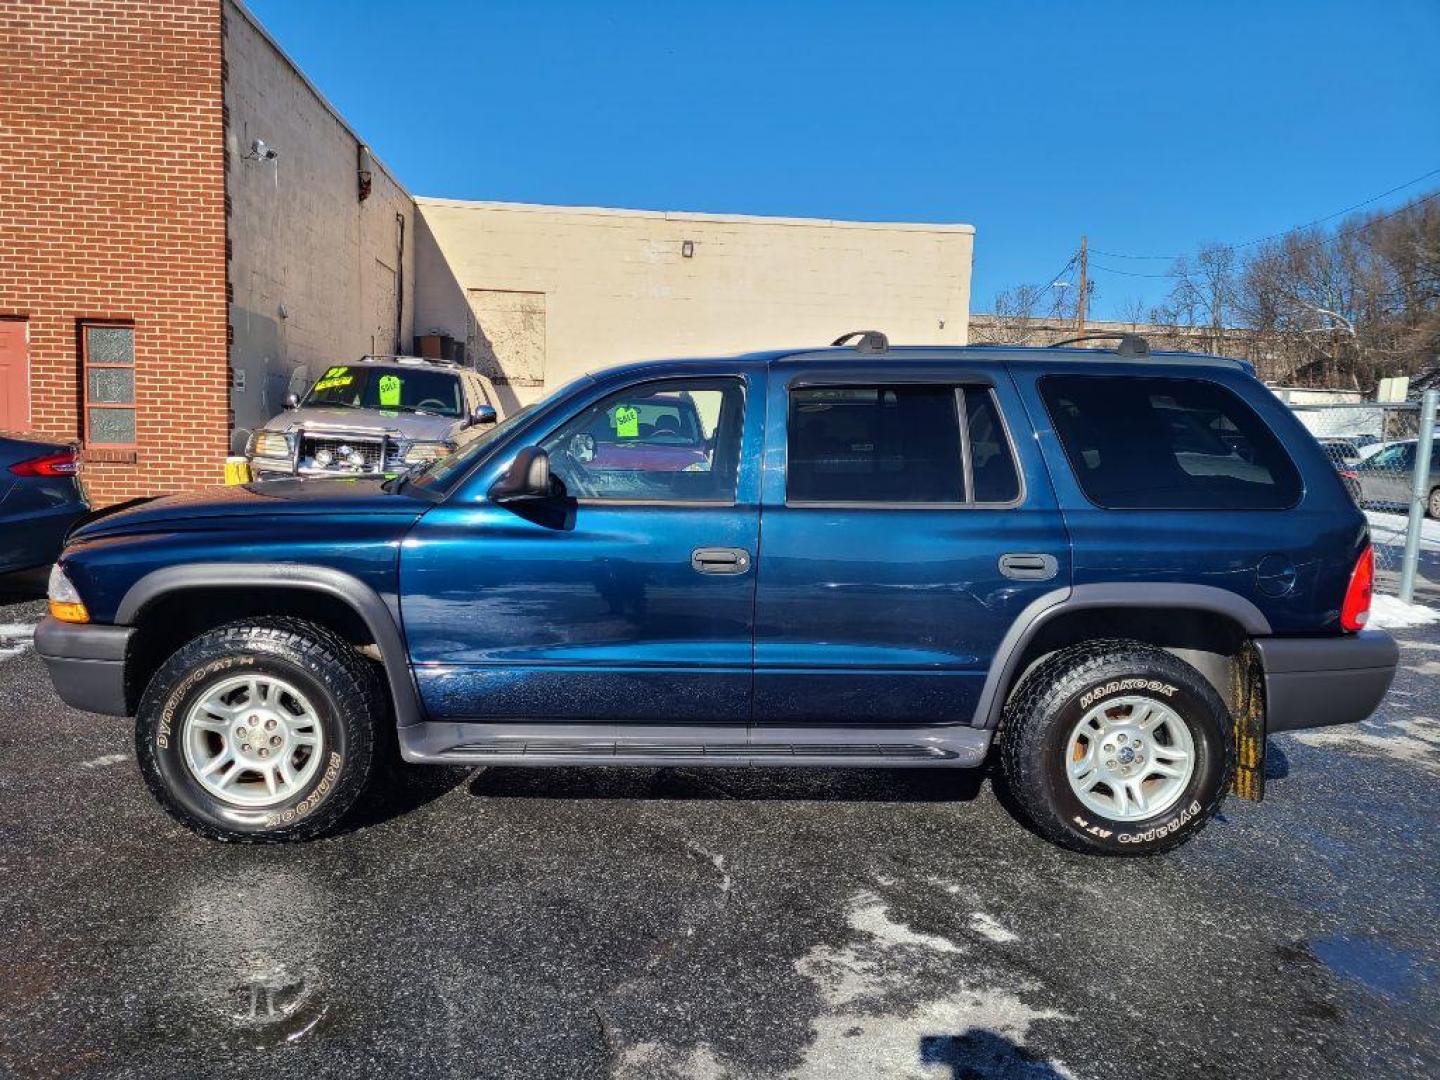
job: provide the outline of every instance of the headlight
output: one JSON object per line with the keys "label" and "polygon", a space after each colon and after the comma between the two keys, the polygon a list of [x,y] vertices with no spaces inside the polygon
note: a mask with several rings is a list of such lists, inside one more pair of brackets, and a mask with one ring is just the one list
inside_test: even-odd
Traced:
{"label": "headlight", "polygon": [[88,623],[89,617],[86,608],[77,591],[66,575],[60,564],[56,563],[51,568],[48,585],[49,612],[57,620],[74,623]]}
{"label": "headlight", "polygon": [[444,442],[418,442],[411,445],[405,453],[403,459],[403,464],[410,465],[427,463],[448,455],[454,448],[452,444]]}
{"label": "headlight", "polygon": [[279,432],[261,431],[254,436],[252,455],[257,457],[276,458],[290,458],[292,454],[291,443],[288,435]]}

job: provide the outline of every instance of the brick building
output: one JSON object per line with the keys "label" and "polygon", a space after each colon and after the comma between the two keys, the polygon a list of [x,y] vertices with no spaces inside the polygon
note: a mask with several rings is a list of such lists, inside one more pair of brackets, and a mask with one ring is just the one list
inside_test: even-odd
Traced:
{"label": "brick building", "polygon": [[7,321],[0,426],[84,439],[86,480],[102,500],[218,479],[227,441],[225,207],[221,27],[215,0],[153,6],[113,2],[7,0],[0,12],[0,315]]}
{"label": "brick building", "polygon": [[0,6],[0,426],[80,441],[86,485],[96,503],[219,483],[225,458],[329,364],[371,353],[411,352],[416,335],[449,340],[452,353],[492,375],[509,409],[580,373],[631,358],[821,344],[845,331],[876,326],[909,341],[962,343],[966,340],[973,231],[969,226],[858,223],[414,199],[238,0],[5,0]]}

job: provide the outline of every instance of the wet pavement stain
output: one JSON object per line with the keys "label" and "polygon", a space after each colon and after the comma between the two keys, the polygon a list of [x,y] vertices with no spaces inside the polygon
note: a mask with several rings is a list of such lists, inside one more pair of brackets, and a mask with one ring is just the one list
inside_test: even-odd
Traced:
{"label": "wet pavement stain", "polygon": [[1337,935],[1312,941],[1309,946],[1319,960],[1336,973],[1359,982],[1371,990],[1390,998],[1410,997],[1419,985],[1436,979],[1436,970],[1424,964],[1420,953],[1397,949],[1376,941]]}

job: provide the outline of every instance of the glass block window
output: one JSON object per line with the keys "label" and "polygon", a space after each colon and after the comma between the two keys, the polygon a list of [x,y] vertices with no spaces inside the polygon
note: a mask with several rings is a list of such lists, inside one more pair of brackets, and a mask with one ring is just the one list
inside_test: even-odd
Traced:
{"label": "glass block window", "polygon": [[134,328],[129,326],[83,323],[81,327],[82,362],[84,370],[85,442],[92,446],[129,448],[136,446],[134,343]]}

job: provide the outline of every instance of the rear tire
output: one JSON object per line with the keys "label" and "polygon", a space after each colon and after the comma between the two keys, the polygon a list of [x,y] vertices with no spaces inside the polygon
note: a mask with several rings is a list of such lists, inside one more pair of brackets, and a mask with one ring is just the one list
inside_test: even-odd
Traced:
{"label": "rear tire", "polygon": [[197,834],[222,842],[271,843],[309,839],[336,828],[370,782],[375,763],[376,726],[388,715],[383,690],[371,665],[344,639],[322,626],[292,618],[264,618],[235,623],[209,631],[180,648],[157,671],[142,696],[136,720],[136,756],[149,789],[166,811]]}
{"label": "rear tire", "polygon": [[1025,679],[1007,705],[999,732],[1001,775],[1009,800],[1027,825],[1047,840],[1075,851],[1116,856],[1152,855],[1171,850],[1195,835],[1219,809],[1232,780],[1234,753],[1229,712],[1209,682],[1194,668],[1161,649],[1134,641],[1106,640],[1065,648],[1043,661]]}
{"label": "rear tire", "polygon": [[1440,487],[1431,490],[1427,499],[1426,512],[1429,517],[1433,519],[1440,519]]}

